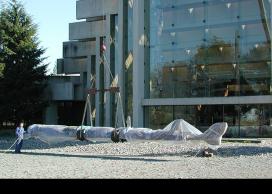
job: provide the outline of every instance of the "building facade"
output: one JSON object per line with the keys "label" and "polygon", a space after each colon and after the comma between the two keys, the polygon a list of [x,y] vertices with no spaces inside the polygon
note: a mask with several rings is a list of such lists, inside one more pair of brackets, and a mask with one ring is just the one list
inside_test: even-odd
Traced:
{"label": "building facade", "polygon": [[[68,120],[80,124],[80,117],[77,110],[83,109],[87,91],[91,87],[103,89],[109,87],[112,83],[111,76],[103,59],[103,53],[114,77],[118,79],[118,83],[120,87],[125,117],[131,116],[134,127],[162,128],[175,119],[183,119],[194,125],[201,130],[205,130],[215,122],[228,122],[229,128],[226,137],[272,137],[272,111],[271,26],[271,0],[166,0],[78,0],[77,5],[77,18],[82,21],[70,24],[69,29],[70,41],[63,44],[63,58],[58,61],[58,75],[51,78],[52,105],[47,110],[47,121],[63,124]],[[92,96],[94,123],[98,126],[112,126],[116,124],[115,115],[121,114],[116,109],[116,98],[114,94],[105,92]],[[60,119],[61,108],[68,116]],[[95,77],[95,83],[91,85],[90,77]],[[107,50],[103,52],[102,46],[106,44]],[[71,113],[71,107],[77,107]]]}

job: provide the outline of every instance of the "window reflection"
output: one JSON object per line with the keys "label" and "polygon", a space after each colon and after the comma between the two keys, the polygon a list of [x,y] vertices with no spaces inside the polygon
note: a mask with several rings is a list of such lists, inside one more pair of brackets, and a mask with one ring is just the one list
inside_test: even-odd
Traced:
{"label": "window reflection", "polygon": [[171,122],[172,122],[173,116],[173,107],[167,106],[156,106],[154,107],[146,108],[145,111],[146,116],[145,123],[146,127],[148,127],[154,129],[162,129],[168,124]]}
{"label": "window reflection", "polygon": [[229,127],[224,137],[268,137],[272,135],[272,112],[271,105],[257,104],[259,105],[208,105],[186,106],[168,106],[146,107],[145,110],[146,115],[145,120],[145,126],[154,129],[161,129],[171,122],[176,119],[183,119],[195,126],[200,130],[204,132],[206,130],[213,124],[217,122],[227,122]]}
{"label": "window reflection", "polygon": [[198,0],[188,1],[168,0],[170,1],[154,0],[150,0],[150,76],[150,83],[150,98],[172,98],[195,97],[224,97],[233,96],[266,95],[270,95],[271,79],[271,5],[268,1],[249,0],[245,1],[233,1],[229,2],[221,0],[212,0],[204,2]]}

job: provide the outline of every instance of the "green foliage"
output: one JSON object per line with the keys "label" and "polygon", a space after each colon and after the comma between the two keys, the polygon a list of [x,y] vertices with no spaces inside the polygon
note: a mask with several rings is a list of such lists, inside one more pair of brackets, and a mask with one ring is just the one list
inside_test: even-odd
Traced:
{"label": "green foliage", "polygon": [[8,121],[15,122],[22,119],[28,122],[41,121],[41,113],[47,103],[43,97],[43,92],[46,86],[46,71],[47,65],[42,62],[46,59],[41,56],[44,54],[45,50],[39,46],[37,35],[37,26],[32,21],[31,17],[26,13],[22,4],[16,0],[12,0],[1,10],[0,17],[0,35],[4,48],[0,55],[0,57],[5,65],[5,68],[2,67],[2,76],[0,76],[0,121]]}
{"label": "green foliage", "polygon": [[4,77],[3,76],[3,73],[5,66],[3,63],[0,63],[0,78]]}
{"label": "green foliage", "polygon": [[227,62],[231,62],[235,60],[235,48],[229,44],[224,41],[219,39],[219,38],[215,36],[206,44],[207,45],[203,44],[199,47],[195,56],[194,57],[194,62],[197,64],[218,63]]}

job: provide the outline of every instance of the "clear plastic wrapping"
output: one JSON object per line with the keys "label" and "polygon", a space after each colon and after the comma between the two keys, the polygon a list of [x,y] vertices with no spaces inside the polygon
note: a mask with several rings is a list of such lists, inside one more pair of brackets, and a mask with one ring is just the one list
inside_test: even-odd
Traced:
{"label": "clear plastic wrapping", "polygon": [[41,140],[50,144],[59,143],[68,141],[72,141],[80,139],[82,140],[97,141],[111,141],[112,138],[116,131],[118,131],[118,136],[117,141],[124,141],[122,140],[131,141],[178,141],[195,140],[199,140],[207,142],[208,144],[217,146],[221,144],[222,137],[225,133],[228,127],[227,123],[217,123],[211,126],[208,130],[203,133],[193,126],[184,120],[180,119],[172,122],[163,129],[154,130],[146,128],[131,128],[131,127],[115,129],[111,127],[98,127],[82,126],[78,127],[57,125],[33,125],[28,128],[28,137],[32,137],[37,138]]}

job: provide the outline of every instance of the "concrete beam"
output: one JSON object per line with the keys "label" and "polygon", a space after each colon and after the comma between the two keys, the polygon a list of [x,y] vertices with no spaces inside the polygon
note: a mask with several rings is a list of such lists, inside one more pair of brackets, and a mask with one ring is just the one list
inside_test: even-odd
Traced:
{"label": "concrete beam", "polygon": [[133,127],[143,127],[143,112],[142,101],[144,98],[144,74],[145,76],[144,67],[144,62],[145,64],[144,57],[145,36],[144,25],[144,1],[146,0],[136,0],[138,1],[134,1],[133,14],[133,23],[135,28],[133,29],[134,33],[133,42],[133,54],[134,58],[133,71],[133,77],[137,79],[133,79]]}
{"label": "concrete beam", "polygon": [[[100,88],[100,36],[97,36],[96,39],[96,88]],[[96,126],[100,126],[101,125],[100,120],[100,102],[99,95],[96,95],[95,98],[96,115],[95,121],[96,125]]]}
{"label": "concrete beam", "polygon": [[94,55],[96,54],[95,45],[95,41],[70,41],[68,42],[64,42],[63,45],[63,58],[70,58],[85,57],[89,55]]}
{"label": "concrete beam", "polygon": [[94,39],[98,36],[104,36],[105,34],[105,21],[103,20],[99,21],[89,22],[82,22],[70,23],[69,26],[69,40],[85,40]]}
{"label": "concrete beam", "polygon": [[85,95],[85,90],[81,84],[79,85],[74,85],[74,97],[73,101],[85,101],[86,97],[85,99],[84,93]]}
{"label": "concrete beam", "polygon": [[80,77],[79,75],[75,76],[64,76],[58,75],[60,76],[50,76],[48,82],[47,92],[49,100],[52,101],[65,101],[76,100],[74,95],[75,93],[74,91],[76,87],[81,86]]}
{"label": "concrete beam", "polygon": [[57,103],[52,102],[50,105],[50,106],[47,107],[45,111],[45,124],[48,125],[54,125],[58,124],[58,110]]}
{"label": "concrete beam", "polygon": [[64,59],[57,59],[57,74],[63,74],[64,72]]}
{"label": "concrete beam", "polygon": [[118,0],[81,0],[76,2],[76,15],[77,19],[83,19],[101,16],[108,14],[116,14],[118,11]]}
{"label": "concrete beam", "polygon": [[[107,49],[105,53],[105,56],[107,60],[108,64],[105,63],[104,67],[105,71],[104,70],[104,75],[105,81],[104,79],[105,86],[106,88],[110,86],[111,78],[110,73],[108,68],[110,68],[111,64],[110,65],[111,48],[110,50],[111,30],[111,19],[110,14],[107,14],[106,17],[106,40]],[[111,120],[111,94],[108,92],[105,93],[106,98],[105,107],[105,126],[110,126],[112,125]],[[105,66],[108,65],[109,67]]]}
{"label": "concrete beam", "polygon": [[[125,107],[124,84],[124,63],[125,65],[124,58],[124,22],[123,24],[124,18],[123,1],[118,1],[119,6],[118,4],[119,9],[118,14],[118,46],[116,49],[118,59],[116,64],[115,65],[115,75],[118,76],[118,81],[119,87],[122,89],[120,90],[123,106],[124,107]],[[121,118],[121,112],[119,111],[120,112],[115,114],[118,114],[118,118]]]}
{"label": "concrete beam", "polygon": [[73,83],[69,82],[65,83],[55,83],[51,85],[52,95],[52,100],[55,101],[69,101],[74,100],[74,87]]}
{"label": "concrete beam", "polygon": [[65,58],[67,59],[63,59],[63,72],[65,72],[67,74],[77,74],[82,72],[86,72],[87,70],[87,65],[88,59],[86,58],[72,59],[74,58]]}

